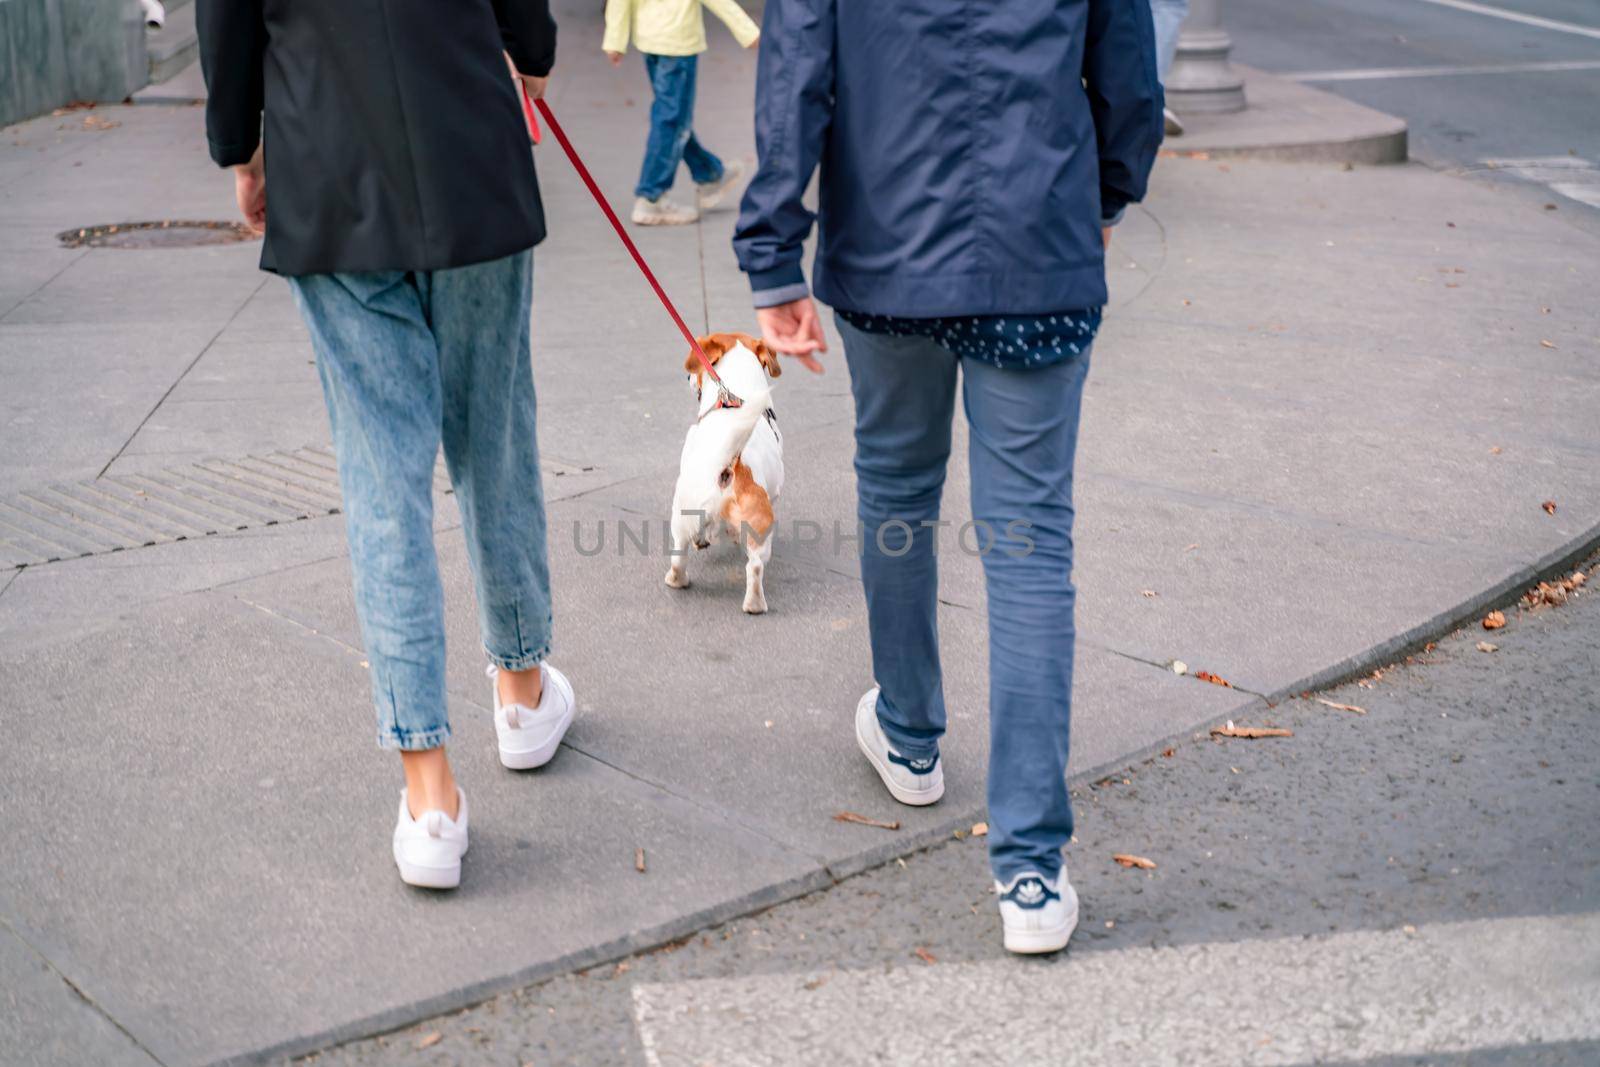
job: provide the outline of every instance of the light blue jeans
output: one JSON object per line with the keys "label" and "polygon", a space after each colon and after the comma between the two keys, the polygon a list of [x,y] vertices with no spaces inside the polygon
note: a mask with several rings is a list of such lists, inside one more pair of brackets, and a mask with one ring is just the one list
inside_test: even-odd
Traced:
{"label": "light blue jeans", "polygon": [[1082,392],[1089,364],[1088,351],[1045,368],[1009,370],[957,356],[929,338],[863,332],[836,318],[848,362],[856,409],[858,513],[863,528],[861,570],[867,605],[880,722],[894,749],[911,759],[935,754],[946,724],[937,630],[936,522],[950,453],[958,365],[963,379],[974,527],[963,539],[958,529],[943,529],[937,548],[945,553],[981,551],[988,592],[990,759],[987,780],[991,868],[1002,882],[1028,870],[1055,878],[1074,825],[1065,776],[1069,743],[1075,592],[1072,583],[1072,478]]}
{"label": "light blue jeans", "polygon": [[459,506],[474,580],[482,639],[490,659],[504,670],[528,669],[544,659],[550,642],[551,614],[544,506],[535,435],[535,397],[530,356],[531,251],[493,262],[430,272],[389,271],[311,275],[289,279],[315,349],[338,461],[358,614],[369,660],[381,747],[423,751],[444,744],[450,733],[446,707],[444,601],[433,539],[433,473],[441,445]]}
{"label": "light blue jeans", "polygon": [[1164,87],[1175,58],[1180,30],[1188,12],[1189,0],[1151,0],[1156,46],[1159,79]]}

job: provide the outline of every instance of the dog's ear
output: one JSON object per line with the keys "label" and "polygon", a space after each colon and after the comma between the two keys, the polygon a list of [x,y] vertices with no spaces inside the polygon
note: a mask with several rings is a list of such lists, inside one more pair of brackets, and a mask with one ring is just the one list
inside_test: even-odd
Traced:
{"label": "dog's ear", "polygon": [[[715,365],[720,359],[736,342],[731,335],[719,333],[696,338],[708,361]],[[692,374],[703,373],[703,368],[695,351],[691,349],[686,356],[685,370]]]}
{"label": "dog's ear", "polygon": [[778,360],[778,356],[765,341],[754,341],[754,344],[750,344],[750,352],[755,352],[755,356],[765,367],[769,378],[778,378],[785,372]]}

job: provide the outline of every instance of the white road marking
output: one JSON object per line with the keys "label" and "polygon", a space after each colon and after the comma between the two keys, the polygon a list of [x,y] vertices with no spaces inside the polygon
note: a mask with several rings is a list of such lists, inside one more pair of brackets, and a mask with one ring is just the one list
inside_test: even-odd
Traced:
{"label": "white road marking", "polygon": [[1419,0],[1423,2],[1542,28],[1600,40],[1600,29],[1526,14],[1468,0]]}
{"label": "white road marking", "polygon": [[1543,185],[1558,194],[1591,206],[1600,207],[1600,170],[1589,160],[1571,156],[1555,156],[1514,159],[1490,159],[1482,161],[1482,167],[1502,172],[1533,183]]}
{"label": "white road marking", "polygon": [[1472,921],[1390,931],[1089,953],[1048,962],[1008,960],[813,974],[774,974],[635,986],[633,994],[636,1023],[650,1067],[878,1064],[1057,1063],[1070,1056],[1083,1063],[1278,1065],[1469,1052],[1480,1049],[1600,1039],[1600,912],[1574,915]]}
{"label": "white road marking", "polygon": [[1600,70],[1600,60],[1573,60],[1503,64],[1369,68],[1302,72],[1279,75],[1290,80],[1302,82],[1340,82],[1430,77]]}

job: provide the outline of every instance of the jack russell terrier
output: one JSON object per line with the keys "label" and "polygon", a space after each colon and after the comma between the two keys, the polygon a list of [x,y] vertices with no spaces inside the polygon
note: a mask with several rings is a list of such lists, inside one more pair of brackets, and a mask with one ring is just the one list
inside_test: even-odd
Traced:
{"label": "jack russell terrier", "polygon": [[742,333],[719,333],[698,339],[702,349],[729,390],[743,401],[739,408],[719,408],[716,384],[704,382],[704,368],[691,350],[685,364],[698,392],[698,416],[687,432],[671,511],[672,557],[665,581],[671,588],[687,588],[686,561],[689,545],[702,550],[724,535],[743,545],[747,555],[744,611],[756,615],[767,611],[763,582],[764,568],[771,555],[775,505],[783,484],[782,442],[771,405],[771,379],[781,375],[778,359],[765,343]]}

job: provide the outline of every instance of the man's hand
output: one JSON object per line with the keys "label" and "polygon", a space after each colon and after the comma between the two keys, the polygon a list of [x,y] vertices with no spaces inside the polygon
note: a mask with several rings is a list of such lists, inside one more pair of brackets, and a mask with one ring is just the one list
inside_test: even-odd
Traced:
{"label": "man's hand", "polygon": [[237,203],[246,222],[256,233],[263,233],[266,225],[266,191],[262,148],[259,144],[249,163],[234,166]]}
{"label": "man's hand", "polygon": [[524,75],[518,74],[531,100],[541,100],[545,95],[549,76],[539,77]]}
{"label": "man's hand", "polygon": [[824,352],[827,348],[821,324],[813,300],[808,296],[785,304],[757,309],[757,319],[762,335],[767,344],[780,353],[795,358],[810,371],[821,374],[825,368],[814,358],[813,353]]}
{"label": "man's hand", "polygon": [[621,65],[623,58],[623,52],[607,51],[606,55],[610,63],[613,67],[617,67]]}

